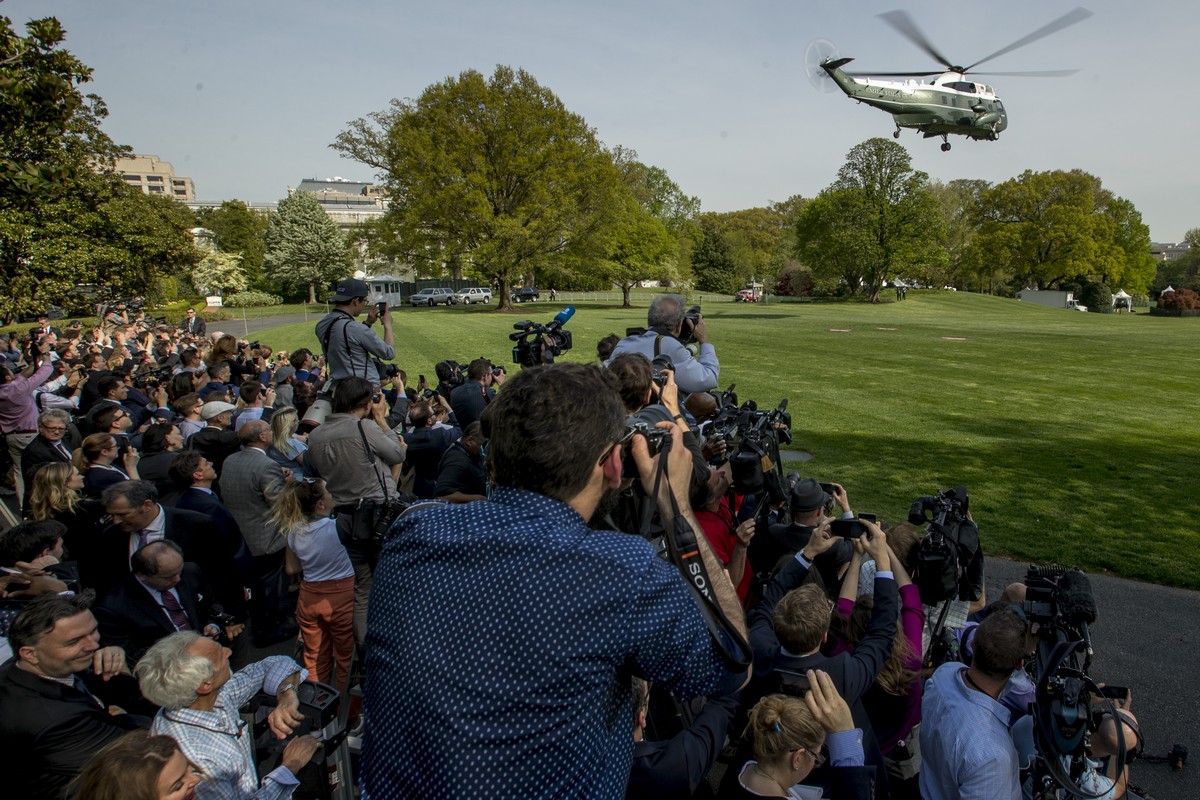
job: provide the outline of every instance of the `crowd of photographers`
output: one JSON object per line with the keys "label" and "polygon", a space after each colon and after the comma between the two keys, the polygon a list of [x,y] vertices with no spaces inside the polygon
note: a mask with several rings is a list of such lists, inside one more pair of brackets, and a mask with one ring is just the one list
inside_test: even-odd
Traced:
{"label": "crowd of photographers", "polygon": [[[0,630],[11,648],[0,670],[0,760],[22,798],[83,798],[144,797],[288,797],[321,743],[293,735],[275,770],[258,769],[237,710],[259,690],[277,698],[269,729],[282,740],[299,730],[297,686],[311,679],[349,690],[356,656],[364,666],[360,784],[363,797],[662,797],[1007,798],[1056,796],[1068,779],[1100,796],[1122,797],[1140,737],[1128,694],[1086,681],[1063,689],[1086,715],[1069,731],[1040,708],[1027,668],[1054,669],[1072,654],[1038,629],[1079,631],[1096,618],[1078,582],[1036,576],[989,606],[983,597],[982,551],[963,488],[918,499],[908,520],[890,524],[854,510],[846,486],[784,473],[778,445],[790,441],[786,402],[766,410],[719,389],[720,364],[703,316],[674,294],[655,298],[645,327],[600,342],[601,366],[549,363],[571,345],[568,310],[547,325],[517,324],[514,376],[485,359],[434,364],[436,387],[396,369],[390,310],[369,302],[366,284],[349,279],[337,285],[333,312],[316,325],[323,355],[283,352],[208,330],[193,309],[177,324],[112,314],[96,329],[39,327],[0,345],[0,423],[22,522],[0,536]],[[255,659],[255,650],[294,640],[300,657]],[[1070,752],[1047,752],[1051,741],[1072,741]]]}

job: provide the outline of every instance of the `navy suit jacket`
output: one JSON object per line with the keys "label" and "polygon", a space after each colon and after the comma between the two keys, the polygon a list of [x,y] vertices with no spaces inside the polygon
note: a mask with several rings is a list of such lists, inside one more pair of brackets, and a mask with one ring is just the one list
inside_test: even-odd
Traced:
{"label": "navy suit jacket", "polygon": [[256,574],[255,563],[236,520],[215,494],[195,487],[189,487],[178,494],[173,501],[176,509],[198,512],[212,518],[226,548],[233,558],[240,576],[251,586]]}
{"label": "navy suit jacket", "polygon": [[650,798],[664,800],[690,798],[704,780],[723,748],[728,730],[739,702],[739,695],[735,693],[709,698],[690,726],[672,738],[662,741],[643,741],[635,743],[632,769],[626,793],[627,800],[635,798]]}
{"label": "navy suit jacket", "polygon": [[[176,631],[163,608],[132,573],[127,573],[122,581],[92,609],[99,625],[102,646],[119,646],[125,650],[128,664],[134,665],[156,641]],[[174,587],[192,630],[199,632],[211,622],[210,613],[213,598],[200,570],[195,564],[185,563],[179,584]]]}

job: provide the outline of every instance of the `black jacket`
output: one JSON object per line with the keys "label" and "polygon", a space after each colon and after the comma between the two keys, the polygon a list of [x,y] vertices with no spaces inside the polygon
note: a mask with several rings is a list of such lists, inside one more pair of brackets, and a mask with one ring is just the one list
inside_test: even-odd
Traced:
{"label": "black jacket", "polygon": [[[61,800],[63,789],[97,751],[130,731],[150,726],[150,717],[131,714],[111,715],[85,692],[38,676],[19,668],[15,656],[0,666],[0,769],[5,778],[5,796],[27,800]],[[89,691],[105,703],[147,711],[131,676],[119,675],[106,682],[93,675],[80,673]]]}
{"label": "black jacket", "polygon": [[[132,573],[127,573],[122,581],[92,609],[99,625],[102,647],[119,646],[125,650],[128,664],[132,667],[156,641],[176,631],[163,608]],[[212,595],[199,569],[195,564],[185,563],[180,582],[174,587],[192,630],[199,633],[211,622]]]}
{"label": "black jacket", "polygon": [[[65,455],[39,433],[26,447],[22,452],[20,467],[27,493],[32,484],[32,479],[38,468],[49,463],[70,463],[70,455]],[[71,441],[69,432],[62,440],[63,445],[69,452],[78,446],[78,441]]]}

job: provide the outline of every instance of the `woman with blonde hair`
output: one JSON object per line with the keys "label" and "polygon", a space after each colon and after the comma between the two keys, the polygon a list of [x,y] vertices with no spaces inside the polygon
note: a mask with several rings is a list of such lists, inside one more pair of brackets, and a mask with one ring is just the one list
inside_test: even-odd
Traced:
{"label": "woman with blonde hair", "polygon": [[752,743],[754,757],[737,770],[735,780],[725,780],[720,797],[740,800],[763,797],[796,799],[822,796],[822,788],[814,783],[811,794],[794,788],[827,760],[820,750],[828,743],[830,768],[821,774],[829,783],[833,800],[867,800],[873,797],[874,768],[866,767],[860,732],[855,728],[849,707],[837,691],[830,676],[826,672],[809,670],[806,675],[810,688],[803,698],[779,694],[763,697],[750,712],[747,733]]}
{"label": "woman with blonde hair", "polygon": [[115,437],[107,433],[95,433],[85,438],[72,457],[72,463],[84,476],[83,492],[86,497],[99,497],[105,487],[121,481],[140,479],[137,468],[139,457],[136,451],[127,445],[123,454]]}
{"label": "woman with blonde hair", "polygon": [[336,521],[330,516],[335,504],[323,480],[302,479],[287,482],[274,503],[273,521],[287,538],[286,567],[289,576],[302,576],[295,617],[304,639],[304,665],[316,680],[332,684],[335,663],[339,690],[345,692],[348,688],[350,662],[355,646],[353,627],[354,599],[354,570],[345,548],[337,534]]}
{"label": "woman with blonde hair", "polygon": [[282,466],[292,470],[295,475],[309,475],[304,462],[308,448],[305,437],[295,437],[300,422],[298,412],[294,407],[285,406],[277,409],[271,419],[271,426],[273,437],[272,445],[267,451],[267,455]]}
{"label": "woman with blonde hair", "polygon": [[84,767],[73,783],[68,795],[76,800],[192,800],[195,796],[195,789],[202,779],[195,768],[184,755],[175,740],[169,736],[153,735],[144,730],[137,730],[122,737],[98,752]]}
{"label": "woman with blonde hair", "polygon": [[41,466],[33,475],[28,497],[28,511],[33,521],[53,520],[63,523],[67,529],[64,535],[64,543],[71,559],[83,564],[92,562],[90,557],[94,554],[103,527],[102,520],[106,513],[103,505],[99,500],[83,497],[84,477],[72,463],[55,462]]}

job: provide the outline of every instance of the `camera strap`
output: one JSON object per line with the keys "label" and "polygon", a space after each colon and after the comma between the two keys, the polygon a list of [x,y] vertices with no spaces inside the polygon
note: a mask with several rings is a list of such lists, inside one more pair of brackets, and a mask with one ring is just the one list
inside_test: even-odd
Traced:
{"label": "camera strap", "polygon": [[[682,512],[673,492],[669,491],[673,519],[670,525],[664,525],[664,536],[668,557],[679,570],[692,593],[716,648],[729,671],[745,671],[751,663],[750,645],[732,624],[718,603],[699,548],[696,533]],[[673,439],[666,439],[660,452],[653,490],[653,499],[657,500],[667,468],[667,458]],[[646,530],[653,505],[647,503],[642,526]],[[670,491],[669,477],[667,484]]]}
{"label": "camera strap", "polygon": [[390,502],[390,495],[386,487],[386,484],[378,468],[373,457],[373,451],[367,440],[363,426],[363,420],[359,419],[357,426],[364,448],[365,457],[379,483],[384,496],[384,506]]}

